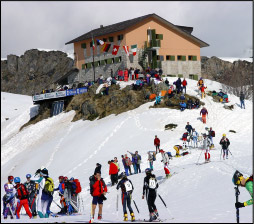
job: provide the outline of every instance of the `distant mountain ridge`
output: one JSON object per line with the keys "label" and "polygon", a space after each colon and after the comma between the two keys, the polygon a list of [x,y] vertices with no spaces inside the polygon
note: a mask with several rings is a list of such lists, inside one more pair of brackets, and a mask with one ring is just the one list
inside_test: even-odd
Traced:
{"label": "distant mountain ridge", "polygon": [[[55,88],[54,82],[68,73],[71,74],[74,68],[74,60],[66,53],[61,51],[32,49],[25,52],[24,55],[18,56],[12,54],[7,56],[7,60],[1,60],[1,91],[6,92],[27,95],[31,95],[36,93],[40,93],[43,89],[48,89]],[[237,87],[249,85],[252,86],[253,62],[243,61],[236,61],[232,63],[213,56],[211,58],[203,56],[201,58],[201,73],[203,78],[214,80],[233,87]]]}

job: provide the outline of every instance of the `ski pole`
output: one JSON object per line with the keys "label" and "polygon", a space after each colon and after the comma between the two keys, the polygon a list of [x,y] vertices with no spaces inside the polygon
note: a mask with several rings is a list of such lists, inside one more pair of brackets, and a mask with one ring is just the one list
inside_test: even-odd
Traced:
{"label": "ski pole", "polygon": [[201,152],[199,156],[198,161],[195,163],[198,164],[200,157],[202,153],[202,149]]}
{"label": "ski pole", "polygon": [[61,209],[63,208],[61,207],[53,200],[54,203]]}
{"label": "ski pole", "polygon": [[228,150],[232,156],[234,159],[234,157],[230,150],[228,148]]}
{"label": "ski pole", "polygon": [[[240,194],[240,190],[239,192],[238,186],[233,188],[235,189],[235,190],[236,202],[237,204],[238,202],[238,197]],[[239,222],[239,208],[237,208],[236,211],[236,218],[238,224]]]}
{"label": "ski pole", "polygon": [[135,200],[133,200],[135,206],[139,214],[139,211],[137,206],[135,202]]}
{"label": "ski pole", "polygon": [[159,193],[158,195],[159,197],[163,203],[167,210],[169,214],[172,218],[173,219],[172,213],[171,213],[166,204],[160,195]]}

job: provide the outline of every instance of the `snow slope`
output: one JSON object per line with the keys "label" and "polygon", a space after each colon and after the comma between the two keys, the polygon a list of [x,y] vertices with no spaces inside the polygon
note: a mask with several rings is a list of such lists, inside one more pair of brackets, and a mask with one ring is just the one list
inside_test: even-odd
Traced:
{"label": "snow slope", "polygon": [[[164,172],[160,154],[154,164],[155,173],[160,185],[158,192],[167,203],[168,211],[157,196],[156,202],[161,218],[173,223],[184,222],[188,223],[195,222],[201,223],[210,222],[236,222],[234,186],[231,181],[233,173],[237,169],[247,176],[252,174],[252,102],[246,99],[246,110],[239,108],[239,98],[229,94],[230,105],[234,103],[235,107],[233,111],[224,109],[223,104],[214,102],[209,96],[203,100],[209,113],[207,125],[201,124],[199,110],[187,110],[183,112],[166,108],[148,109],[153,102],[145,104],[136,109],[117,115],[111,115],[100,120],[71,122],[74,115],[74,111],[44,120],[34,125],[26,127],[20,133],[7,134],[13,130],[4,126],[1,136],[5,135],[12,136],[2,143],[1,160],[1,182],[5,183],[8,175],[20,176],[23,182],[27,173],[33,173],[42,165],[48,168],[50,176],[54,179],[56,186],[59,174],[80,179],[83,190],[81,194],[84,202],[84,213],[79,216],[30,220],[24,215],[20,221],[37,222],[59,222],[63,221],[70,222],[84,222],[89,220],[91,207],[91,197],[89,193],[89,176],[93,174],[97,162],[102,163],[102,177],[109,183],[108,166],[107,162],[117,156],[119,160],[123,154],[137,150],[142,157],[141,174],[129,176],[135,186],[133,197],[141,213],[138,214],[133,203],[131,203],[137,218],[148,218],[148,210],[146,201],[141,199],[144,174],[144,170],[148,167],[147,158],[147,151],[154,150],[153,141],[155,134],[161,139],[161,148],[175,155],[174,145],[182,143],[180,139],[184,131],[187,120],[200,133],[205,133],[205,127],[213,127],[216,133],[214,140],[216,150],[211,151],[211,163],[199,166],[195,164],[201,154],[199,162],[204,162],[203,152],[199,149],[191,149],[191,154],[171,160],[169,168],[172,173],[177,173],[168,180],[164,181]],[[116,213],[116,206],[117,190],[108,184],[108,194],[103,209],[103,220],[110,222],[122,222],[122,206]],[[219,141],[225,132],[231,143],[230,148],[233,156],[229,155],[229,160],[220,160],[220,148]],[[14,103],[18,105],[20,96],[14,96],[5,93],[6,107],[2,107],[1,118],[9,115],[11,117],[10,105]],[[252,222],[252,206],[240,209],[240,222]],[[187,94],[197,95],[196,81],[187,79]],[[210,80],[204,80],[209,90],[219,91],[221,84]],[[241,193],[239,199],[242,203],[251,197],[245,189],[240,189]],[[28,110],[31,105],[27,104],[19,118],[25,123]],[[164,125],[171,123],[179,125],[172,131],[164,131]],[[58,207],[52,203],[51,210],[55,212],[60,211]],[[54,193],[54,200],[59,203],[58,193]],[[168,78],[171,84],[177,78]],[[1,199],[4,194],[2,183],[1,192]],[[228,132],[233,129],[236,133]],[[120,160],[121,171],[123,167]],[[173,220],[169,219],[173,216]]]}

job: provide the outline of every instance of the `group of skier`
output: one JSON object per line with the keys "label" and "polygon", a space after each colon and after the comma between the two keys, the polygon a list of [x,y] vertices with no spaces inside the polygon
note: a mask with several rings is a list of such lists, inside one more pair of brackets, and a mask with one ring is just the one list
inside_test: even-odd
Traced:
{"label": "group of skier", "polygon": [[7,218],[9,214],[12,220],[16,215],[16,219],[20,219],[20,211],[23,205],[27,214],[31,218],[36,218],[38,213],[40,218],[47,218],[54,213],[50,212],[50,208],[53,198],[54,191],[59,191],[59,196],[61,197],[60,204],[63,206],[59,214],[68,214],[78,212],[77,196],[81,191],[81,186],[79,180],[72,178],[68,179],[67,177],[59,176],[59,184],[58,188],[54,189],[54,183],[53,179],[49,177],[47,168],[42,167],[37,170],[34,176],[27,174],[26,176],[27,182],[21,183],[20,177],[8,176],[8,182],[4,186],[5,191],[6,193],[3,198],[3,211],[4,219],[8,219]]}

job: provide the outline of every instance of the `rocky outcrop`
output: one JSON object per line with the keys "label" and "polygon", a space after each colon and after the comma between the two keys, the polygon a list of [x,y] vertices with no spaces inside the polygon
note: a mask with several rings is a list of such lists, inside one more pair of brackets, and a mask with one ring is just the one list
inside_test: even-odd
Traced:
{"label": "rocky outcrop", "polygon": [[66,53],[59,51],[40,51],[36,49],[26,51],[23,56],[8,55],[6,60],[1,61],[1,91],[14,93],[18,94],[31,95],[36,93],[40,93],[44,89],[48,89],[55,88],[57,80],[64,76],[67,73],[72,71],[74,62],[73,59],[69,58]]}
{"label": "rocky outcrop", "polygon": [[236,61],[232,63],[227,61],[222,60],[216,57],[210,57],[212,58],[205,57],[201,57],[201,73],[203,78],[205,78],[220,82],[221,83],[234,87],[239,87],[248,85],[252,85],[253,65],[253,63],[246,61]]}

